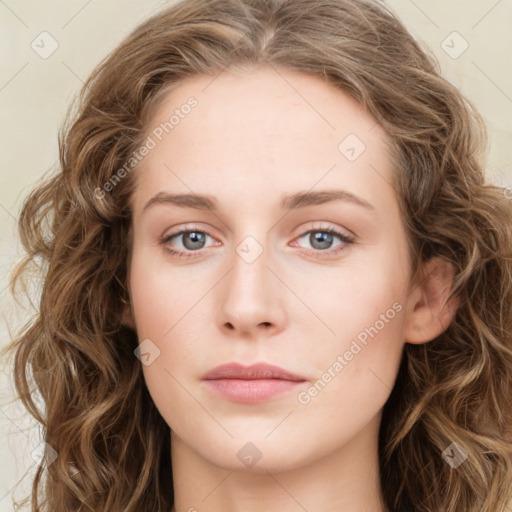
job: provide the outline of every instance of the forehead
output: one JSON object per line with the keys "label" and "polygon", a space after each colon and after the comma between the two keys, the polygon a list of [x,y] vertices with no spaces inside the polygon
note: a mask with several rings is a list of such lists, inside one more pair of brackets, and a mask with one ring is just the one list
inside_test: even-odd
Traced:
{"label": "forehead", "polygon": [[248,70],[228,70],[214,76],[199,75],[186,79],[165,95],[154,110],[147,127],[147,133],[154,141],[154,146],[137,169],[139,198],[135,200],[135,208],[141,210],[143,199],[162,190],[216,194],[260,193],[269,195],[272,190],[279,194],[316,187],[323,188],[343,187],[366,198],[381,194],[384,188],[390,188],[392,177],[388,137],[374,118],[344,92],[328,84],[319,77],[271,67],[261,67]]}

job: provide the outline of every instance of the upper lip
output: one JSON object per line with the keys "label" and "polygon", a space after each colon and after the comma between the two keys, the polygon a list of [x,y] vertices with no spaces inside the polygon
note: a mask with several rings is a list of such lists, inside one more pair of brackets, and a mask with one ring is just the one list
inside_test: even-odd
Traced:
{"label": "upper lip", "polygon": [[276,366],[264,363],[259,363],[248,366],[244,366],[236,362],[232,362],[215,367],[203,376],[203,380],[232,379],[242,379],[246,380],[265,379],[279,379],[293,381],[304,381],[305,379],[301,377]]}

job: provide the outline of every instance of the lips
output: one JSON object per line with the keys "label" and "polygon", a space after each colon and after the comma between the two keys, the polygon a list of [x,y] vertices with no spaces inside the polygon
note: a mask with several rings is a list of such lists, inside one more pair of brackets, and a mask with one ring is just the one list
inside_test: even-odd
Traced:
{"label": "lips", "polygon": [[203,380],[208,388],[213,394],[229,401],[250,404],[266,401],[283,394],[295,391],[306,379],[276,366],[263,363],[256,364],[246,367],[234,362],[216,367],[205,374]]}
{"label": "lips", "polygon": [[203,380],[234,379],[248,380],[265,379],[276,379],[299,382],[307,380],[302,377],[287,371],[280,367],[264,363],[259,363],[246,367],[234,362],[218,366],[208,372],[203,376]]}

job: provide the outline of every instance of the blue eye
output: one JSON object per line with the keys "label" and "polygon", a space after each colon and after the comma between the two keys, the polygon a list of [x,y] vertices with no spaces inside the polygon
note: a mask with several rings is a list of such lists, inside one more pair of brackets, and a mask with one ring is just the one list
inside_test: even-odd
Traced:
{"label": "blue eye", "polygon": [[[313,249],[308,249],[307,253],[315,257],[320,258],[327,256],[334,256],[345,250],[347,245],[354,243],[355,238],[345,235],[334,229],[330,228],[318,228],[307,231],[297,239],[300,240],[306,237],[308,242]],[[332,248],[333,241],[336,237],[342,242]]]}
{"label": "blue eye", "polygon": [[[189,251],[196,252],[204,247],[206,237],[210,236],[206,232],[198,230],[183,230],[170,235],[162,239],[161,243],[164,247],[165,250],[174,255],[181,257],[190,257],[194,255],[190,252],[186,252]],[[185,250],[175,250],[167,245],[171,240],[182,236],[182,243],[184,246]]]}
{"label": "blue eye", "polygon": [[[307,240],[314,249],[319,249],[315,252],[336,252],[343,249],[345,244],[349,244],[353,243],[354,239],[343,234],[331,228],[326,228],[322,229],[316,229],[307,232],[298,239],[301,239],[308,236]],[[341,245],[341,249],[332,249],[332,245],[335,238],[339,238],[343,242],[334,247],[339,248]]]}

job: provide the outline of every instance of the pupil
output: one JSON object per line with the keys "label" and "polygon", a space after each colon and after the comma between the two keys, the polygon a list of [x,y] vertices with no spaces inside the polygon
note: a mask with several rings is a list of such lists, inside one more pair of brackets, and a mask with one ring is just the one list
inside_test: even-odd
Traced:
{"label": "pupil", "polygon": [[317,248],[326,249],[324,248],[329,248],[332,242],[332,234],[324,232],[317,232],[311,235],[311,237],[312,245],[314,248],[316,243],[320,243],[320,247],[315,247]]}

